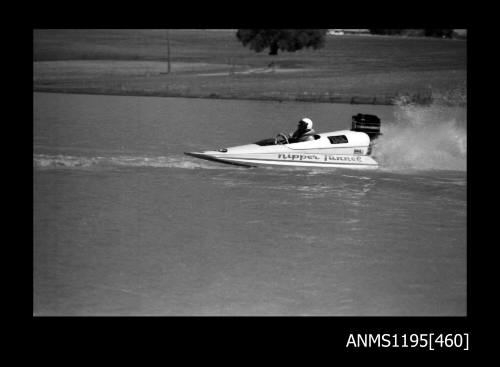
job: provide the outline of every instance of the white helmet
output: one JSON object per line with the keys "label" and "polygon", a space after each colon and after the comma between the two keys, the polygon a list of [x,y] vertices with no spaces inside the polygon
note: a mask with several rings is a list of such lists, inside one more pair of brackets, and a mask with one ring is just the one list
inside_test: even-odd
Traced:
{"label": "white helmet", "polygon": [[304,124],[308,130],[312,129],[313,123],[311,119],[307,118],[304,118],[299,121],[299,124]]}

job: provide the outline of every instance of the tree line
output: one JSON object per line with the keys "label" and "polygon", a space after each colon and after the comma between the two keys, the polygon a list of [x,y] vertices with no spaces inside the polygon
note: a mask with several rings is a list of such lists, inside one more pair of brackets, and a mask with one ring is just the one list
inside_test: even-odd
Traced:
{"label": "tree line", "polygon": [[453,29],[369,29],[371,34],[384,35],[398,35],[419,36],[432,37],[447,38],[451,38],[455,36]]}
{"label": "tree line", "polygon": [[[325,43],[325,37],[328,31],[327,29],[238,29],[236,33],[236,37],[243,45],[259,53],[266,49],[269,49],[269,55],[274,56],[278,54],[278,51],[285,52],[294,52],[306,48],[310,48],[314,50],[324,47]],[[380,35],[394,35],[417,36],[447,38],[454,38],[456,34],[453,29],[369,29],[371,34]]]}

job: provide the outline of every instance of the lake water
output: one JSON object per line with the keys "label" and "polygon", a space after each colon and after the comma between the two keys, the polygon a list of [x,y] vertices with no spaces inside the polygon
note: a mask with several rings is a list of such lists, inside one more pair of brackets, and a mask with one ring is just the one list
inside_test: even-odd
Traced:
{"label": "lake water", "polygon": [[[274,315],[397,316],[466,315],[466,187],[466,155],[467,145],[466,114],[465,108],[357,105],[54,94],[34,93],[33,158],[34,230],[33,315]],[[300,117],[311,117],[318,132],[349,128],[351,116],[359,112],[377,114],[382,120],[382,135],[372,153],[382,166],[377,170],[273,168],[242,168],[183,156],[184,151],[197,151],[243,144],[294,130]]]}

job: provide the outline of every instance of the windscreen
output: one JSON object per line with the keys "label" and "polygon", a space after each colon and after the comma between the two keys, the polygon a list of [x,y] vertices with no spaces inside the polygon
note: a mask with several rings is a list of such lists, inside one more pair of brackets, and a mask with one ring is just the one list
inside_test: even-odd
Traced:
{"label": "windscreen", "polygon": [[267,138],[269,139],[264,139],[254,143],[260,146],[276,145],[275,144],[275,139],[273,138]]}

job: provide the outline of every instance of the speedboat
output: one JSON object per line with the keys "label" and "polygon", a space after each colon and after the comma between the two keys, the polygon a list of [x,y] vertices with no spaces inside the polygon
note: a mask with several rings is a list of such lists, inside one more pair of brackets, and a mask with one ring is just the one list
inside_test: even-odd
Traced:
{"label": "speedboat", "polygon": [[298,142],[290,141],[286,134],[280,133],[276,137],[258,141],[254,143],[201,152],[185,152],[186,155],[202,159],[247,167],[264,166],[331,167],[356,168],[377,168],[378,164],[371,155],[374,140],[380,135],[380,120],[376,115],[358,114],[352,117],[352,128],[348,130],[343,130],[314,134],[314,140]]}

